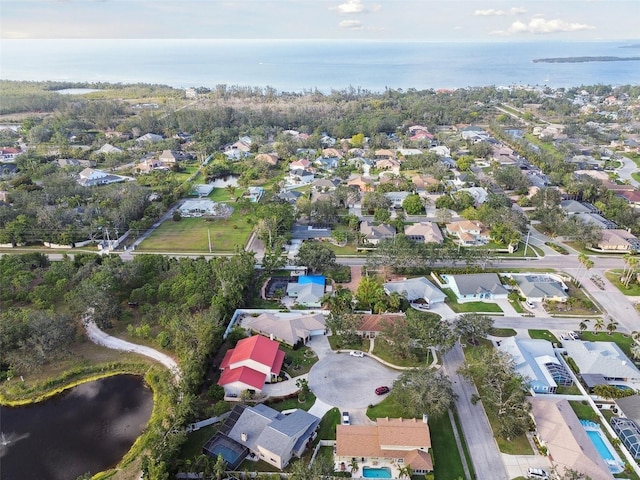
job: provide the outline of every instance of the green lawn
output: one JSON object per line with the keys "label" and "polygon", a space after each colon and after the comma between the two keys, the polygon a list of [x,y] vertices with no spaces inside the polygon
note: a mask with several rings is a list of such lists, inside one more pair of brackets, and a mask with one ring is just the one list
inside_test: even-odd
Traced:
{"label": "green lawn", "polygon": [[181,449],[179,456],[180,459],[193,459],[202,453],[202,448],[207,441],[217,432],[219,425],[209,425],[209,426],[202,428],[187,435],[187,439]]}
{"label": "green lawn", "polygon": [[279,348],[285,352],[285,365],[288,365],[286,369],[287,373],[293,377],[301,375],[309,372],[311,368],[318,360],[317,356],[310,348],[305,346],[296,350],[285,344],[281,344]]}
{"label": "green lawn", "polygon": [[634,342],[631,337],[623,333],[615,332],[610,335],[606,332],[601,332],[585,331],[580,333],[581,340],[590,341],[603,341],[616,343],[620,349],[624,352],[627,357],[632,358],[631,348]]}
{"label": "green lawn", "polygon": [[571,407],[574,411],[579,419],[589,420],[594,422],[598,422],[598,417],[597,415],[586,401],[570,401],[569,403]]}
{"label": "green lawn", "polygon": [[605,272],[607,279],[617,287],[624,295],[633,296],[640,296],[640,284],[630,282],[629,287],[625,287],[620,281],[620,277],[623,271],[620,270],[614,270]]}
{"label": "green lawn", "polygon": [[492,328],[490,332],[490,335],[498,337],[509,337],[516,336],[517,332],[513,329],[509,328]]}
{"label": "green lawn", "polygon": [[549,301],[545,302],[545,310],[550,314],[558,314],[569,313],[572,315],[578,315],[591,316],[600,313],[599,307],[594,304],[592,300],[588,298],[582,289],[578,288],[570,282],[567,282],[568,292],[569,297],[577,299],[576,303],[572,305],[568,302],[553,302]]}
{"label": "green lawn", "polygon": [[213,220],[209,221],[202,218],[185,218],[175,223],[172,219],[164,222],[138,247],[138,251],[160,252],[158,251],[209,253],[209,234],[213,252],[234,252],[236,248],[244,248],[253,226],[247,222],[245,217],[236,209],[233,213],[228,219]]}
{"label": "green lawn", "polygon": [[266,402],[267,405],[275,410],[280,411],[295,409],[301,409],[307,411],[312,407],[316,400],[314,393],[309,392],[306,397],[304,402],[300,402],[297,397],[289,399],[273,402]]}
{"label": "green lawn", "polygon": [[531,329],[527,331],[532,339],[541,339],[549,341],[556,344],[560,343],[556,337],[550,331],[546,330],[539,330]]}
{"label": "green lawn", "polygon": [[336,425],[340,423],[341,419],[341,414],[339,408],[332,408],[324,415],[320,422],[317,436],[317,440],[336,440]]}
{"label": "green lawn", "polygon": [[[233,203],[232,199],[228,191],[224,188],[214,188],[212,192],[208,196],[207,198],[213,201],[218,202],[226,202]],[[237,196],[241,195],[242,191],[242,188],[237,188],[235,194]]]}
{"label": "green lawn", "polygon": [[331,335],[327,337],[331,346],[332,350],[348,349],[357,350],[368,351],[369,347],[369,342],[368,338],[366,341],[360,337],[357,343],[352,343],[348,344],[344,342],[342,336],[338,335]]}
{"label": "green lawn", "polygon": [[[459,477],[464,479],[464,472],[461,459],[456,444],[452,426],[447,414],[439,418],[429,417],[429,424],[432,442],[435,476],[439,480],[457,480]],[[367,416],[373,420],[384,417],[397,418],[401,417],[401,410],[395,401],[391,393],[387,398],[377,405],[369,407],[367,411]],[[461,439],[464,443],[464,438],[461,434]]]}
{"label": "green lawn", "polygon": [[510,303],[512,306],[516,311],[517,312],[521,314],[526,313],[528,313],[524,308],[521,303],[520,301],[511,301],[510,299]]}
{"label": "green lawn", "polygon": [[422,349],[413,349],[414,359],[410,359],[400,358],[393,354],[388,343],[381,338],[379,338],[375,341],[373,353],[374,354],[384,360],[398,366],[407,367],[419,367],[428,365],[433,359],[430,354],[429,354]]}
{"label": "green lawn", "polygon": [[454,312],[458,313],[481,312],[489,312],[502,313],[503,311],[500,306],[494,303],[482,302],[478,301],[474,302],[458,303],[454,292],[450,289],[444,287],[443,291],[447,297],[447,303]]}

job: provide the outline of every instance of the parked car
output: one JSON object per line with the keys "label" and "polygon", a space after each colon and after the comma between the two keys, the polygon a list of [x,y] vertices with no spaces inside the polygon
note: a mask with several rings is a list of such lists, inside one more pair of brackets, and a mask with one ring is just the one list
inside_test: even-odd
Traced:
{"label": "parked car", "polygon": [[579,335],[575,332],[573,331],[569,331],[568,334],[569,338],[573,340],[578,340],[580,339]]}
{"label": "parked car", "polygon": [[382,395],[388,393],[390,390],[391,389],[387,386],[380,386],[375,389],[375,393],[378,395]]}
{"label": "parked car", "polygon": [[348,412],[342,412],[342,425],[350,425],[350,416]]}
{"label": "parked car", "polygon": [[357,357],[361,358],[364,357],[364,352],[360,351],[351,351],[350,354],[350,356]]}
{"label": "parked car", "polygon": [[535,304],[531,301],[529,300],[524,301],[526,302],[527,307],[531,308],[535,308]]}
{"label": "parked car", "polygon": [[527,478],[530,479],[549,480],[549,475],[544,469],[538,468],[529,467],[527,474]]}

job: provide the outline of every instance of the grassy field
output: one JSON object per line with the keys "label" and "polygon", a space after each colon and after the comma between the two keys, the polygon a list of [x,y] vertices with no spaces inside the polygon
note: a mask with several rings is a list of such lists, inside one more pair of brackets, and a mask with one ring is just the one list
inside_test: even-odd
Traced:
{"label": "grassy field", "polygon": [[207,441],[217,432],[219,425],[210,425],[188,434],[186,442],[182,446],[179,456],[180,459],[192,459],[199,456],[202,452],[202,448]]}
{"label": "grassy field", "polygon": [[492,328],[490,332],[490,335],[497,337],[509,337],[516,336],[517,332],[513,329],[509,328]]}
{"label": "grassy field", "polygon": [[373,353],[382,359],[395,365],[405,367],[419,367],[428,365],[433,359],[424,349],[413,349],[414,359],[406,359],[398,357],[392,353],[388,343],[382,339],[378,338],[375,344]]}
{"label": "grassy field", "polygon": [[185,218],[177,222],[170,220],[164,222],[138,247],[138,251],[156,252],[160,251],[209,253],[209,244],[208,237],[210,233],[212,252],[234,252],[236,248],[243,248],[248,240],[252,227],[246,220],[236,209],[228,219],[210,221],[200,218]]}

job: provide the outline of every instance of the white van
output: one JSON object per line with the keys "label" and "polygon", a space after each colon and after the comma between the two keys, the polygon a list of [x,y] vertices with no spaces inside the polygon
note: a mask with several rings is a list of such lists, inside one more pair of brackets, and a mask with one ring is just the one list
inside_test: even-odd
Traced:
{"label": "white van", "polygon": [[529,467],[527,474],[527,479],[549,480],[549,474],[543,469],[539,468],[535,468]]}

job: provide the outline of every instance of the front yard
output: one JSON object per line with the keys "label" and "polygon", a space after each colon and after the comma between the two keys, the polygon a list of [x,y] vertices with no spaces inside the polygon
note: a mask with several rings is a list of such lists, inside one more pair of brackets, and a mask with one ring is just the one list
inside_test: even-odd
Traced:
{"label": "front yard", "polygon": [[443,288],[442,290],[447,297],[446,303],[454,312],[459,313],[481,312],[482,313],[486,312],[495,313],[503,313],[503,311],[499,305],[491,302],[484,302],[478,301],[474,302],[458,303],[455,293],[450,288]]}
{"label": "front yard", "polygon": [[569,287],[568,293],[569,297],[566,302],[556,302],[546,301],[544,304],[544,309],[551,315],[560,315],[564,314],[577,315],[592,316],[600,313],[599,307],[592,302],[581,289],[579,289],[569,282],[565,284]]}
{"label": "front yard", "polygon": [[606,278],[618,288],[624,295],[631,296],[640,296],[640,284],[636,283],[630,283],[628,287],[622,284],[620,277],[623,271],[619,270],[613,270],[605,272]]}

